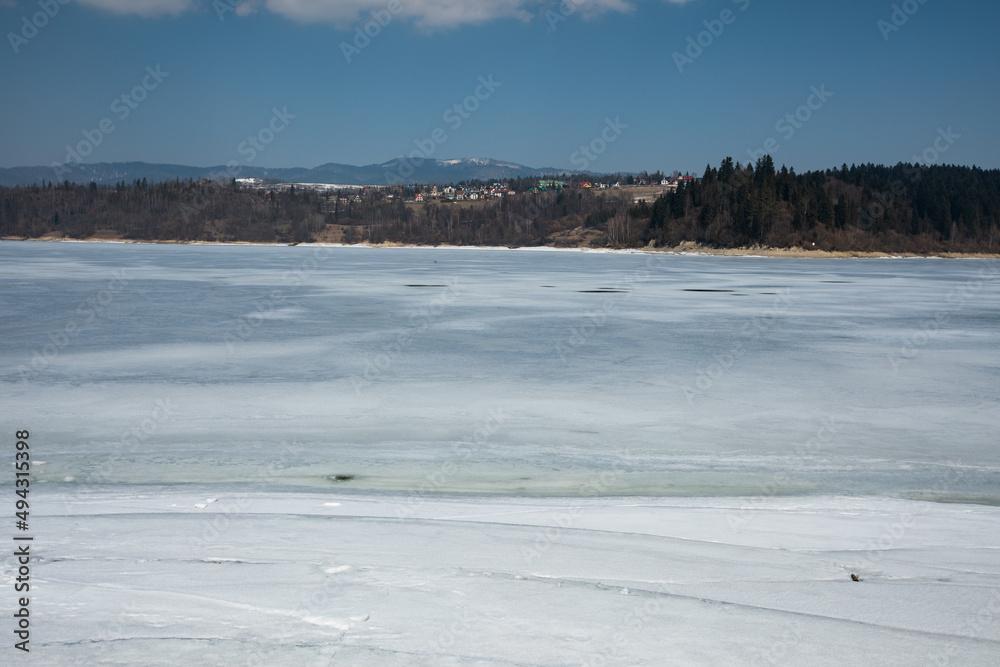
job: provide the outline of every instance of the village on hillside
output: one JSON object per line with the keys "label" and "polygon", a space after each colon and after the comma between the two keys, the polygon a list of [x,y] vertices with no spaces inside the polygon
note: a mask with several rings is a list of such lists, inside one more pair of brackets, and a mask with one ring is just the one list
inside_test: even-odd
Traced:
{"label": "village on hillside", "polygon": [[[565,189],[612,190],[624,190],[632,192],[634,202],[650,201],[663,194],[677,189],[680,184],[699,180],[697,176],[675,172],[669,177],[658,172],[650,176],[643,172],[637,177],[630,175],[599,178],[594,177],[557,179],[553,178],[518,179],[518,186],[508,181],[491,183],[475,182],[463,182],[444,185],[432,184],[397,185],[348,185],[338,184],[269,182],[256,178],[239,178],[234,181],[241,187],[254,190],[289,191],[312,191],[325,194],[323,198],[327,203],[344,204],[363,201],[368,193],[377,194],[381,198],[387,200],[401,199],[405,204],[464,202],[473,202],[500,199],[522,192],[533,193]],[[338,197],[331,197],[334,192]]]}

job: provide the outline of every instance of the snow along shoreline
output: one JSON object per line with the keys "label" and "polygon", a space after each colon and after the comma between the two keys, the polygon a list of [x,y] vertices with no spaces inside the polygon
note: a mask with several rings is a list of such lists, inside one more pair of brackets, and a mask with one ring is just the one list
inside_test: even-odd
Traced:
{"label": "snow along shoreline", "polygon": [[993,665],[1000,645],[1000,508],[876,498],[632,498],[626,499],[424,498],[411,513],[405,495],[249,491],[214,495],[210,487],[92,487],[75,493],[36,488],[32,507],[37,514],[33,656],[42,664],[104,661],[135,664],[190,664],[567,665],[663,665],[743,664],[880,665]]}

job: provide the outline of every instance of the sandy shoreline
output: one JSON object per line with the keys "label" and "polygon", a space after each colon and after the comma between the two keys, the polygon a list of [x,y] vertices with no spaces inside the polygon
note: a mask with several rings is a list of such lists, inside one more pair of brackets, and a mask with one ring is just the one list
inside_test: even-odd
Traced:
{"label": "sandy shoreline", "polygon": [[184,241],[172,240],[135,240],[116,238],[71,239],[55,237],[24,238],[20,237],[0,237],[0,242],[17,242],[114,243],[127,244],[182,245],[289,247],[295,246],[314,247],[367,248],[416,248],[558,251],[632,254],[643,253],[713,256],[833,259],[838,258],[881,258],[886,259],[915,258],[962,259],[1000,259],[1000,253],[959,253],[949,252],[929,254],[905,253],[891,253],[875,251],[836,251],[814,250],[799,247],[777,248],[762,246],[730,248],[714,248],[688,242],[669,248],[608,248],[574,247],[546,245],[538,246],[473,246],[404,244],[398,242],[346,244],[330,243],[281,243]]}

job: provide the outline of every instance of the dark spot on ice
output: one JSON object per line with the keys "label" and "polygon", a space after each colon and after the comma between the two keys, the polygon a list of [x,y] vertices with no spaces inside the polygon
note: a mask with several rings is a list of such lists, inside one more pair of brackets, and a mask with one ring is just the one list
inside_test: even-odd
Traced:
{"label": "dark spot on ice", "polygon": [[406,287],[417,288],[430,288],[447,287],[447,285],[441,284],[407,284]]}
{"label": "dark spot on ice", "polygon": [[682,290],[688,292],[694,292],[717,293],[732,293],[734,290],[716,289],[706,289],[689,288]]}
{"label": "dark spot on ice", "polygon": [[337,482],[343,482],[350,481],[354,480],[356,476],[351,474],[341,474],[339,475],[335,475],[327,478]]}
{"label": "dark spot on ice", "polygon": [[628,290],[604,289],[598,289],[596,290],[578,290],[578,293],[622,293]]}
{"label": "dark spot on ice", "polygon": [[820,281],[821,283],[830,284],[853,284],[853,281],[835,281],[829,280],[827,281]]}

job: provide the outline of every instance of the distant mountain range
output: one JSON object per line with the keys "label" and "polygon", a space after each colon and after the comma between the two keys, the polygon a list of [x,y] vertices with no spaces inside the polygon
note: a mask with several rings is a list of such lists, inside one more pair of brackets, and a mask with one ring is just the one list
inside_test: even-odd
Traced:
{"label": "distant mountain range", "polygon": [[534,168],[514,163],[481,158],[468,158],[448,160],[429,159],[420,161],[400,158],[385,163],[363,166],[329,163],[313,168],[267,168],[241,165],[229,173],[225,166],[203,167],[137,162],[126,162],[83,164],[71,163],[58,169],[51,167],[26,167],[0,168],[0,185],[7,186],[39,184],[43,181],[112,184],[122,181],[129,183],[145,178],[149,182],[226,177],[234,173],[237,178],[256,178],[298,183],[318,183],[351,185],[420,184],[449,183],[476,179],[489,181],[521,177],[543,176],[571,172],[553,168]]}

